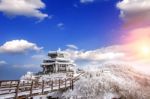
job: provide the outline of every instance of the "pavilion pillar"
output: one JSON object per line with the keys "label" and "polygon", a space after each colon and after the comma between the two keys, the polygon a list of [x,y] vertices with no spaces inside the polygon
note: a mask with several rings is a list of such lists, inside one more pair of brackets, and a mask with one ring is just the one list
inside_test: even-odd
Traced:
{"label": "pavilion pillar", "polygon": [[56,67],[54,63],[53,65],[53,73],[55,73],[56,69]]}
{"label": "pavilion pillar", "polygon": [[60,70],[60,67],[59,69],[60,64],[57,64],[57,72],[61,71]]}
{"label": "pavilion pillar", "polygon": [[56,68],[55,72],[58,72],[58,64],[55,64],[55,68]]}
{"label": "pavilion pillar", "polygon": [[46,73],[46,66],[43,66],[43,73]]}
{"label": "pavilion pillar", "polygon": [[66,72],[66,65],[64,65],[65,70]]}

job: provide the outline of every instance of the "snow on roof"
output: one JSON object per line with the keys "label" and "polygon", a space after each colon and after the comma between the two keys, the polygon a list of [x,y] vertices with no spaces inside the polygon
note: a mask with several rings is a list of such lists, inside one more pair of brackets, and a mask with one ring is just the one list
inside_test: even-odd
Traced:
{"label": "snow on roof", "polygon": [[70,59],[66,58],[60,58],[56,57],[58,58],[46,58],[43,60],[50,60],[54,61],[58,60],[65,61],[72,61]]}
{"label": "snow on roof", "polygon": [[46,65],[59,64],[64,64],[73,65],[75,65],[71,63],[67,63],[57,62],[53,62],[51,63],[43,63],[40,65]]}
{"label": "snow on roof", "polygon": [[66,53],[63,51],[61,51],[61,49],[56,50],[58,51],[50,51],[47,53]]}

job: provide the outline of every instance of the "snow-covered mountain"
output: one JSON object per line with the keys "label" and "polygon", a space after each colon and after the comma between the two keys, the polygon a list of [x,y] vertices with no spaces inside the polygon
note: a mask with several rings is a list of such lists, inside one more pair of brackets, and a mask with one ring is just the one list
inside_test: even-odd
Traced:
{"label": "snow-covered mountain", "polygon": [[85,75],[83,76],[75,83],[74,90],[70,90],[64,93],[63,92],[63,97],[71,99],[150,99],[150,76],[145,74],[143,74],[136,70],[130,66],[121,64],[104,64],[106,65],[102,66],[92,69],[86,69],[85,71]]}

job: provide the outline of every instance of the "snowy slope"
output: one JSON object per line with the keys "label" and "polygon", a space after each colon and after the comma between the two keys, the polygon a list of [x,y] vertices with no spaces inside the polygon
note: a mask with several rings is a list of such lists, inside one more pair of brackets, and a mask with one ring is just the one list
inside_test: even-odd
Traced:
{"label": "snowy slope", "polygon": [[131,67],[127,65],[120,65],[108,64],[104,64],[106,65],[93,69],[88,69],[86,70],[86,74],[75,83],[75,86],[73,91],[71,90],[68,91],[63,94],[63,97],[73,99],[110,99],[114,98],[129,99],[150,99],[150,79],[149,75],[147,75],[140,73]]}

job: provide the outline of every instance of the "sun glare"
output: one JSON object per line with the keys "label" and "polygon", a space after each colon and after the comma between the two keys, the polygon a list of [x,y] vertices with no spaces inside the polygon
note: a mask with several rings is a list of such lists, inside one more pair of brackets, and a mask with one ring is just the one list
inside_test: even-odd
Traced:
{"label": "sun glare", "polygon": [[133,44],[131,47],[134,48],[135,51],[138,51],[136,52],[137,56],[138,56],[142,58],[150,58],[150,48],[149,43],[150,45],[150,40],[147,40],[146,38],[141,40],[140,40]]}
{"label": "sun glare", "polygon": [[150,53],[150,47],[148,46],[142,46],[141,49],[142,54],[145,55],[149,55]]}

